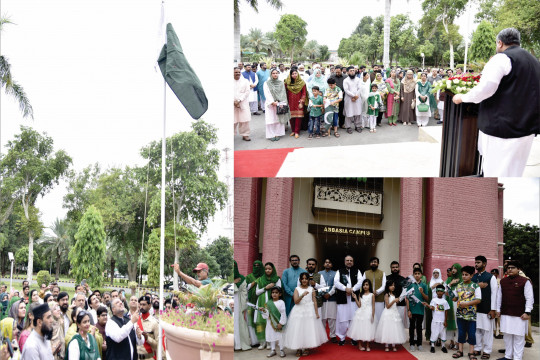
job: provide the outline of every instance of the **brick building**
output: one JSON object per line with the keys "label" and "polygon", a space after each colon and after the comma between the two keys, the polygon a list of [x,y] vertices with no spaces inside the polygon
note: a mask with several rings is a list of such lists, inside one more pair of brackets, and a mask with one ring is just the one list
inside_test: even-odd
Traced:
{"label": "brick building", "polygon": [[488,259],[488,269],[502,266],[503,240],[503,188],[496,178],[348,178],[344,179],[334,178],[236,178],[234,186],[235,207],[234,216],[234,255],[241,273],[248,274],[255,259],[274,262],[279,275],[289,266],[288,259],[291,254],[298,254],[304,267],[306,258],[315,257],[321,264],[325,257],[333,258],[334,268],[343,266],[343,258],[350,253],[355,259],[355,264],[363,271],[369,267],[368,260],[372,255],[380,258],[380,269],[389,274],[392,260],[400,261],[402,276],[410,275],[415,261],[423,264],[425,274],[429,280],[433,268],[440,268],[446,279],[446,268],[457,262],[463,265],[474,265],[474,256],[482,254]]}

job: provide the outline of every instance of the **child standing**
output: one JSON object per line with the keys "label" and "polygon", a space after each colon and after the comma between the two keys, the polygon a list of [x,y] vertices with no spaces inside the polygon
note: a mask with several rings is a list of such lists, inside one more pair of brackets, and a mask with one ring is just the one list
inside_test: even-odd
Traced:
{"label": "child standing", "polygon": [[378,86],[375,84],[371,84],[371,91],[368,95],[367,101],[368,107],[367,114],[369,117],[369,125],[371,133],[376,132],[376,122],[379,112],[379,107],[382,102],[382,100],[378,91]]}
{"label": "child standing", "polygon": [[327,80],[328,86],[324,95],[324,100],[328,101],[329,103],[326,108],[325,113],[332,112],[332,122],[328,121],[329,126],[324,129],[322,137],[329,136],[333,126],[335,136],[339,138],[339,134],[337,131],[338,127],[339,115],[339,110],[340,104],[343,100],[343,91],[337,86],[334,78],[330,78]]}
{"label": "child standing", "polygon": [[431,327],[431,338],[430,336],[431,347],[430,352],[435,354],[435,343],[439,337],[442,342],[442,352],[447,353],[446,344],[446,330],[448,315],[448,311],[450,307],[447,301],[444,297],[445,291],[445,286],[439,283],[434,290],[436,294],[431,301],[429,305],[423,301],[423,305],[430,308],[433,312]]}
{"label": "child standing", "polygon": [[[415,351],[417,346],[418,351],[422,351],[422,324],[424,316],[424,308],[421,302],[428,300],[428,287],[426,283],[422,281],[422,272],[420,268],[416,267],[413,272],[414,282],[407,287],[407,290],[414,289],[412,293],[406,297],[406,303],[408,311],[408,316],[410,320],[409,331],[409,342],[411,351]],[[416,332],[416,341],[415,338],[415,330]]]}
{"label": "child standing", "polygon": [[[347,332],[347,336],[352,339],[359,341],[359,350],[364,351],[370,351],[370,341],[374,340],[376,328],[374,321],[375,315],[375,296],[373,293],[371,281],[369,279],[365,279],[362,283],[362,291],[361,296],[359,299],[354,292],[351,295],[356,302],[358,308],[355,313],[354,317]],[[363,341],[367,341],[365,349],[362,343]]]}
{"label": "child standing", "polygon": [[285,305],[284,301],[280,299],[281,295],[281,288],[276,286],[271,289],[272,299],[266,303],[266,308],[261,308],[263,318],[267,319],[265,332],[266,336],[266,342],[271,344],[271,352],[266,356],[269,358],[276,355],[275,347],[277,342],[279,342],[280,352],[280,357],[285,357],[282,333],[283,328],[287,321]]}
{"label": "child standing", "polygon": [[475,273],[475,268],[472,266],[465,266],[461,269],[462,275],[462,282],[458,284],[457,288],[454,292],[454,301],[457,301],[457,310],[456,310],[458,330],[458,342],[459,350],[453,354],[453,358],[458,358],[463,356],[463,349],[466,339],[469,344],[469,360],[477,360],[474,354],[474,345],[476,345],[476,307],[481,301],[481,290],[478,284],[471,281],[472,277]]}
{"label": "child standing", "polygon": [[310,119],[308,125],[308,139],[313,139],[314,126],[315,128],[315,132],[316,138],[320,138],[320,126],[323,110],[324,105],[323,104],[323,98],[320,94],[318,86],[312,86],[312,96],[309,97],[309,106],[311,107],[310,114]]}
{"label": "child standing", "polygon": [[385,351],[389,351],[388,345],[392,344],[393,351],[397,351],[395,344],[403,344],[406,340],[404,332],[402,320],[397,309],[397,304],[400,298],[395,296],[395,284],[393,280],[387,280],[386,282],[384,299],[385,303],[385,307],[380,317],[375,336],[375,340],[376,342],[385,344]]}
{"label": "child standing", "polygon": [[306,356],[310,354],[308,349],[317,347],[324,343],[328,340],[327,335],[320,320],[316,299],[315,290],[309,284],[309,275],[306,271],[299,276],[300,286],[296,287],[294,293],[293,297],[295,305],[292,309],[289,315],[288,324],[284,337],[284,346],[291,349],[297,349],[296,356]]}

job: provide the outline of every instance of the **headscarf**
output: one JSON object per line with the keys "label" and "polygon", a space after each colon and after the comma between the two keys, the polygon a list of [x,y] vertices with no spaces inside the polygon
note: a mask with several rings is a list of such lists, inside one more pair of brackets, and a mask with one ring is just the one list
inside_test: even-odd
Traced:
{"label": "headscarf", "polygon": [[[450,284],[451,281],[455,279],[459,279],[458,285],[461,282],[462,282],[462,274],[461,270],[462,266],[458,263],[456,263],[452,265],[453,269],[455,267],[457,270],[456,274],[451,273],[453,275],[446,280],[446,284]],[[457,285],[457,284],[452,286],[452,289],[456,289],[455,288]]]}
{"label": "headscarf", "polygon": [[[257,280],[258,278],[264,274],[264,266],[261,260],[255,260],[253,264],[252,273],[248,274],[245,279],[246,279],[247,283],[250,284]],[[255,285],[253,287],[249,289],[248,294],[248,301],[251,303],[255,304],[257,300],[256,289]],[[256,264],[260,265],[257,267],[254,265]]]}
{"label": "headscarf", "polygon": [[413,72],[410,70],[408,70],[401,83],[403,84],[405,93],[409,93],[415,90],[416,82],[416,81],[414,78],[408,79],[407,75],[411,74],[412,76]]}
{"label": "headscarf", "polygon": [[11,299],[13,300],[11,301],[15,300],[12,304],[10,301],[11,305],[10,311],[9,313],[9,317],[11,317],[16,320],[17,324],[23,325],[24,319],[23,320],[19,320],[18,314],[18,310],[20,303],[24,300],[17,298],[19,297],[15,297]]}
{"label": "headscarf", "polygon": [[[0,320],[4,319],[8,314],[9,310],[8,303],[9,305],[9,294],[7,293],[3,293],[1,294],[0,295],[0,304],[1,302],[0,311]],[[8,297],[4,300],[1,300],[5,297]]]}
{"label": "headscarf", "polygon": [[[295,68],[294,68],[290,70],[289,74],[285,80],[286,81],[284,81],[287,87],[287,90],[295,94],[297,94],[301,92],[302,88],[306,85],[303,79],[301,78],[299,70]],[[298,75],[295,81],[293,82],[291,75],[293,71],[297,71]]]}
{"label": "headscarf", "polygon": [[[453,295],[451,291],[449,291],[449,296],[446,297],[447,302],[449,303],[450,309],[448,312],[447,326],[447,330],[456,330],[457,326],[455,316],[454,314]],[[453,287],[449,286],[450,282],[454,279],[459,279],[460,281],[458,283],[462,281],[461,272],[461,265],[458,263],[451,265],[457,269],[456,275],[452,273],[452,276],[448,277],[445,283],[450,287],[450,289],[454,289],[458,285],[453,285]]]}
{"label": "headscarf", "polygon": [[[70,341],[77,341],[79,347],[80,359],[91,360],[96,360],[100,358],[100,354],[98,350],[98,346],[96,340],[92,334],[88,332],[87,336],[89,340],[90,345],[88,346],[79,333],[75,334]],[[69,343],[66,347],[65,359],[69,359],[68,355]]]}
{"label": "headscarf", "polygon": [[382,74],[380,80],[377,79],[378,73],[372,83],[372,85],[375,84],[378,86],[378,90],[380,94],[383,99],[383,101],[385,96],[388,92],[387,86],[386,84],[382,78]]}
{"label": "headscarf", "polygon": [[422,81],[418,81],[418,87],[419,95],[425,96],[429,96],[430,95],[431,85],[426,79],[426,83],[422,85]]}
{"label": "headscarf", "polygon": [[[315,70],[311,81],[308,83],[307,88],[309,92],[309,96],[313,95],[312,94],[312,90],[313,86],[318,86],[323,95],[326,91],[328,87],[327,83],[324,76],[323,76],[320,68],[315,69]],[[320,74],[319,78],[315,75]]]}
{"label": "headscarf", "polygon": [[236,261],[234,261],[234,279],[240,278],[240,281],[236,284],[238,287],[245,281],[245,277],[239,273],[238,266]]}
{"label": "headscarf", "polygon": [[[272,272],[269,277],[266,273],[256,280],[258,288],[261,289],[265,288],[268,284],[272,283],[276,284],[280,280],[274,265],[272,263],[268,263],[264,266],[270,265],[272,268]],[[258,296],[257,303],[257,308],[266,308],[266,298],[271,299],[271,289],[265,289],[265,291]],[[257,311],[257,318],[256,323],[266,323],[266,320],[263,319],[261,313]]]}
{"label": "headscarf", "polygon": [[10,341],[13,340],[13,330],[15,321],[12,317],[7,317],[1,321],[0,322],[0,332],[3,338],[9,338]]}
{"label": "headscarf", "polygon": [[[281,102],[283,101],[287,101],[287,97],[285,87],[282,81],[279,80],[279,76],[276,80],[271,76],[267,81],[268,87],[275,101]],[[275,71],[277,71],[277,69],[271,69],[271,74]]]}
{"label": "headscarf", "polygon": [[[435,284],[442,284],[443,282],[441,275],[441,273],[440,269],[437,268],[433,270],[432,275],[429,286],[430,288]],[[439,273],[439,278],[437,279],[434,278],[433,273],[434,273],[437,272]]]}

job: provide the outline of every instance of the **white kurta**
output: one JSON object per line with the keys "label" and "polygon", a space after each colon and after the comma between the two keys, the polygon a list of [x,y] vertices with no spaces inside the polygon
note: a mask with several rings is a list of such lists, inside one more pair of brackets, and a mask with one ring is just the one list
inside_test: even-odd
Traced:
{"label": "white kurta", "polygon": [[[489,319],[487,314],[477,312],[476,328],[486,330],[492,331],[495,319]],[[498,287],[497,279],[492,275],[490,282],[491,295],[491,299],[490,310],[496,310]]]}
{"label": "white kurta", "polygon": [[[255,86],[252,90],[250,87],[249,100],[247,101],[252,102],[257,102],[258,100],[257,91],[256,91],[258,83],[258,78],[255,73],[252,74],[256,75],[253,77],[256,78],[252,81],[251,79],[246,79],[246,81],[248,81],[250,85],[255,85]],[[245,70],[242,74],[242,77],[244,77],[243,75],[245,72]]]}
{"label": "white kurta", "polygon": [[[257,283],[256,290],[256,294],[257,296],[261,296],[264,292],[265,300],[265,304],[269,299],[269,297],[267,292],[266,289],[262,288],[263,289],[259,288],[258,284]],[[281,279],[279,279],[275,285],[276,286],[281,288],[282,287],[281,283]],[[257,319],[257,314],[258,310],[256,311],[254,311],[254,323]],[[266,84],[265,85],[266,87]]]}
{"label": "white kurta", "polygon": [[[515,335],[520,336],[526,336],[528,329],[528,320],[523,320],[519,317],[506,315],[501,315],[500,328],[500,332],[507,334]],[[525,308],[524,312],[531,312],[533,305],[534,301],[533,290],[530,281],[527,281],[524,287],[524,294],[526,301]],[[504,295],[502,292],[501,287],[499,287],[497,297],[497,312],[500,312],[502,302],[502,298]]]}
{"label": "white kurta", "polygon": [[[336,301],[324,301],[321,310],[321,318],[324,319],[336,319],[337,311],[337,305]],[[332,286],[328,293],[331,296],[335,294],[335,286]],[[322,274],[321,273],[321,277],[324,281]]]}
{"label": "white kurta", "polygon": [[271,104],[275,101],[269,89],[267,81],[263,86],[264,93],[266,98],[265,108],[266,108],[265,114],[266,130],[266,138],[272,138],[277,136],[281,136],[285,135],[285,125],[280,123],[277,114],[276,106]]}
{"label": "white kurta", "polygon": [[240,101],[239,107],[234,106],[234,123],[243,122],[247,122],[251,120],[251,116],[249,104],[249,96],[251,91],[248,79],[247,81],[242,75],[239,80],[234,80],[234,101]]}
{"label": "white kurta", "polygon": [[[355,77],[354,80],[348,77],[344,80],[343,85],[344,89],[343,90],[345,94],[344,99],[344,112],[343,112],[346,117],[351,117],[355,116],[362,115],[362,104],[363,100],[362,96],[366,97],[363,91],[364,86],[362,85],[363,81],[359,78]],[[360,96],[356,101],[352,101],[352,97],[357,96]]]}
{"label": "white kurta", "polygon": [[[275,331],[272,326],[270,321],[267,321],[265,331],[265,336],[267,342],[279,341],[281,345],[283,331]],[[281,314],[279,322],[284,327],[287,321],[285,304],[283,300],[279,300],[274,302],[275,305]],[[262,313],[262,318],[266,319],[270,318],[268,313]]]}
{"label": "white kurta", "polygon": [[[357,308],[356,302],[354,301],[350,295],[346,295],[347,303],[345,304],[337,304],[337,313],[336,320],[338,323],[353,320],[355,312]],[[340,281],[340,272],[339,269],[336,273],[334,280],[334,287],[339,290],[344,291],[348,288],[352,288],[353,292],[358,291],[361,287],[363,277],[359,269],[358,271],[357,278],[357,282],[353,288],[351,281],[350,276],[346,274],[347,282],[347,286],[343,285]]]}

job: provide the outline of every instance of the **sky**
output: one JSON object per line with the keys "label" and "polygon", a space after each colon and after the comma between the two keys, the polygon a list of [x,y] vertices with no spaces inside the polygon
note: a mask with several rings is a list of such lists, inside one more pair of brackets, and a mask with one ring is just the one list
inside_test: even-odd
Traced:
{"label": "sky", "polygon": [[503,184],[504,189],[503,206],[503,218],[510,219],[515,223],[536,225],[540,225],[540,178],[499,178],[499,182]]}
{"label": "sky", "polygon": [[[161,44],[158,36],[161,7],[161,0],[134,1],[116,0],[112,1],[96,0],[2,0],[0,13],[10,18],[14,25],[6,25],[1,33],[0,52],[10,60],[13,78],[23,86],[34,109],[34,120],[23,119],[15,100],[1,92],[0,132],[1,151],[5,153],[4,145],[19,131],[20,125],[30,126],[53,137],[55,150],[63,149],[73,158],[73,169],[78,171],[91,164],[98,162],[103,168],[145,165],[144,160],[139,155],[140,148],[152,141],[161,139],[163,132],[163,102],[164,84],[162,75],[155,67]],[[232,107],[224,94],[232,91],[232,80],[217,74],[230,73],[230,64],[225,61],[217,61],[220,54],[232,54],[233,30],[232,4],[226,1],[199,0],[195,1],[166,1],[166,22],[171,22],[179,38],[187,59],[199,77],[209,102],[208,112],[201,118],[218,127],[219,149],[233,148],[231,125]],[[192,119],[167,86],[166,107],[167,123],[166,136],[189,129]],[[36,203],[41,212],[42,222],[48,227],[57,217],[63,218],[66,211],[62,207],[62,198],[66,191],[63,182]],[[219,213],[205,238],[216,238],[220,235],[230,235],[221,228],[222,217]],[[207,32],[201,22],[202,12],[208,22],[217,24],[228,31]],[[230,160],[228,168],[223,164],[220,170],[220,177],[223,182],[227,174],[233,175],[233,164]],[[231,17],[223,17],[223,13],[230,13]]]}
{"label": "sky", "polygon": [[[265,0],[259,2],[259,12],[257,13],[244,1],[240,1],[240,14],[241,34],[248,34],[250,28],[258,28],[265,32],[273,31],[282,14],[295,14],[302,18],[307,24],[307,40],[316,40],[319,44],[328,46],[330,50],[337,50],[341,39],[349,37],[364,16],[376,17],[384,14],[385,0],[338,0],[334,1],[318,0],[282,0],[283,6],[281,10],[277,10],[269,6]],[[408,14],[416,25],[422,16],[421,0],[394,0],[391,4],[391,17],[400,14]],[[470,34],[477,26],[473,23],[475,10],[471,10],[469,18],[468,13],[458,18],[456,22],[460,27],[460,31],[462,35]],[[467,22],[470,18],[469,32],[467,32]],[[333,25],[330,32],[329,23]]]}

